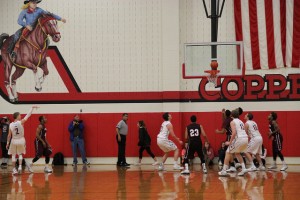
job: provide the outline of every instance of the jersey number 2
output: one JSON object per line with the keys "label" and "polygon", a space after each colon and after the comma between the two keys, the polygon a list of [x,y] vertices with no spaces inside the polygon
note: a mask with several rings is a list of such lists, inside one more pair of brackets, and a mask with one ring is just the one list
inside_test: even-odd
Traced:
{"label": "jersey number 2", "polygon": [[190,137],[199,136],[199,130],[197,129],[190,129],[190,136],[192,136]]}
{"label": "jersey number 2", "polygon": [[16,134],[18,135],[19,134],[18,129],[19,128],[15,128]]}

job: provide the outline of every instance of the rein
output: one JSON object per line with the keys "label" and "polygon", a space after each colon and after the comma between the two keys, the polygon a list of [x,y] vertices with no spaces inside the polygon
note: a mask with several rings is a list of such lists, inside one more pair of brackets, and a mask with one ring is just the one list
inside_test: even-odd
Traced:
{"label": "rein", "polygon": [[[38,19],[38,26],[40,26],[43,33],[46,37],[44,41],[44,43],[43,48],[39,48],[38,45],[33,44],[33,42],[32,42],[26,38],[22,35],[21,37],[34,48],[39,52],[39,58],[37,66],[37,68],[40,67],[43,52],[46,50],[47,46],[47,41],[49,37],[47,31],[48,33],[48,29],[44,26],[45,23],[55,18],[53,18],[48,17],[41,24],[40,19]],[[12,62],[14,65],[20,68],[26,69],[29,67],[22,65],[20,65],[14,62]],[[56,34],[60,34],[60,32],[55,32],[54,35]],[[45,32],[44,27],[46,30]]]}

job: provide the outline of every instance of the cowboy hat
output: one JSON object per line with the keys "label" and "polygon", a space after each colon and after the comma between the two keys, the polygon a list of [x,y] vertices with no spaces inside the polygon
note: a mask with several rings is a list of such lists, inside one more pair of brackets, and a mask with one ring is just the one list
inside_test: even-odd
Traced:
{"label": "cowboy hat", "polygon": [[25,4],[30,3],[28,2],[33,2],[38,4],[39,3],[43,0],[25,0],[24,3]]}

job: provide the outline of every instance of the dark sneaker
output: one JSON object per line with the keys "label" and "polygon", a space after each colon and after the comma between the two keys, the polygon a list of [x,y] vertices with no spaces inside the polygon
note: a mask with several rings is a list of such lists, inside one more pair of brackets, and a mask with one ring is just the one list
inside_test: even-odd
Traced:
{"label": "dark sneaker", "polygon": [[131,164],[126,163],[122,163],[121,166],[124,167],[128,167],[129,169],[130,165]]}
{"label": "dark sneaker", "polygon": [[7,168],[7,163],[2,163],[1,166],[2,170],[3,169]]}

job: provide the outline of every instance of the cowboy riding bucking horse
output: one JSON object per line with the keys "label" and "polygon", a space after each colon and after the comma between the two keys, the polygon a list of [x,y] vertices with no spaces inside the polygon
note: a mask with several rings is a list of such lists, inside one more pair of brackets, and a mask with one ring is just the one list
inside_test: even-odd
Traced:
{"label": "cowboy riding bucking horse", "polygon": [[[35,88],[38,92],[42,90],[41,84],[44,82],[45,78],[49,73],[47,66],[46,56],[49,43],[48,38],[50,36],[54,42],[59,42],[61,37],[59,30],[58,32],[57,20],[66,23],[66,20],[55,14],[45,11],[37,6],[42,0],[25,0],[22,10],[18,18],[18,24],[23,27],[18,30],[15,34],[9,37],[9,35],[4,33],[0,35],[0,47],[1,51],[0,62],[3,58],[5,71],[4,70],[5,81],[4,81],[10,101],[14,102],[18,101],[18,96],[16,86],[16,81],[24,72],[27,68],[32,70],[34,74],[35,84]],[[43,72],[43,77],[38,77],[37,71],[39,67]],[[10,77],[13,65],[17,68],[13,74],[10,82]]]}

